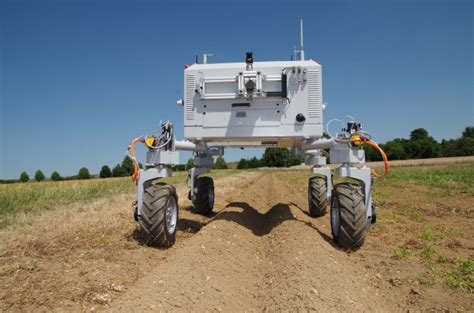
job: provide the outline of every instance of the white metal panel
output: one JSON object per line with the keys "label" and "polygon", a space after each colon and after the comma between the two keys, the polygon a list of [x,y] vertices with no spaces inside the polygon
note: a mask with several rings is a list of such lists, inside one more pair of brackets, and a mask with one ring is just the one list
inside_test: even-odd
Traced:
{"label": "white metal panel", "polygon": [[281,123],[281,113],[277,113],[277,110],[243,110],[235,110],[224,112],[208,112],[203,117],[203,127],[207,128],[210,127],[223,127],[225,128],[235,126],[253,126],[258,125],[259,127],[270,126],[279,126]]}
{"label": "white metal panel", "polygon": [[[191,140],[202,140],[208,142],[220,142],[237,138],[244,138],[250,141],[260,137],[273,138],[317,138],[322,137],[322,105],[320,65],[312,60],[299,61],[254,62],[252,71],[246,71],[246,63],[226,63],[194,64],[185,70],[185,83],[186,87],[185,104],[185,138]],[[287,74],[287,83],[288,99],[282,98],[282,73]],[[255,84],[255,89],[252,97],[247,95],[245,83],[252,79]],[[303,122],[297,122],[296,117],[300,113],[307,119]]]}
{"label": "white metal panel", "polygon": [[308,87],[308,95],[309,113],[309,117],[314,118],[320,118],[322,114],[322,109],[321,88],[320,73],[318,69],[311,69],[307,71]]}
{"label": "white metal panel", "polygon": [[191,121],[195,119],[195,111],[194,100],[195,90],[196,86],[195,75],[191,74],[187,74],[186,76],[185,74],[185,120]]}

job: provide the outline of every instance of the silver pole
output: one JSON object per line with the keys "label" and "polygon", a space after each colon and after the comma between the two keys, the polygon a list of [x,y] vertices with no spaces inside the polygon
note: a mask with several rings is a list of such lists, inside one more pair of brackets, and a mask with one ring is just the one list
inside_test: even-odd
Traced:
{"label": "silver pole", "polygon": [[300,45],[301,43],[300,52],[300,58],[303,62],[305,60],[304,51],[304,47],[303,24],[303,19],[300,19]]}

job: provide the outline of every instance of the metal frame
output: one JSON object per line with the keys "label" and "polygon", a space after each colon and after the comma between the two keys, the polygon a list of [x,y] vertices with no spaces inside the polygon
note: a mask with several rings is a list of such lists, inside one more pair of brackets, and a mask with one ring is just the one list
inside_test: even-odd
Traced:
{"label": "metal frame", "polygon": [[155,167],[147,169],[139,169],[139,177],[136,183],[137,187],[137,216],[140,217],[141,215],[141,209],[143,202],[143,198],[144,192],[147,186],[152,183],[152,181],[158,178],[172,177],[172,170],[164,165],[165,164],[160,164]]}
{"label": "metal frame", "polygon": [[[207,64],[207,57],[213,54],[203,55],[204,64],[193,64],[185,69],[184,78],[184,100],[178,100],[178,104],[184,107],[184,135],[187,140],[181,141],[175,139],[172,124],[168,122],[162,129],[170,140],[156,148],[151,147],[147,154],[147,168],[139,170],[139,178],[137,182],[137,210],[139,217],[145,188],[155,179],[172,176],[172,172],[168,165],[179,163],[179,150],[194,152],[195,167],[188,171],[190,179],[191,199],[194,199],[194,184],[198,176],[209,172],[214,162],[213,156],[223,155],[225,147],[261,147],[276,146],[293,148],[301,154],[306,154],[305,164],[313,165],[311,170],[313,174],[325,177],[329,199],[332,194],[332,177],[348,177],[361,182],[364,187],[367,218],[372,218],[372,205],[371,190],[372,182],[370,169],[365,166],[365,154],[363,148],[351,144],[352,131],[349,127],[343,130],[343,139],[323,139],[323,115],[321,65],[317,62],[304,59],[303,38],[303,26],[301,21],[300,29],[301,39],[301,50],[295,50],[292,61],[264,62],[253,63],[253,54],[247,51],[246,63]],[[327,159],[321,152],[325,149],[329,149],[330,163],[342,165],[332,171],[327,164]]]}
{"label": "metal frame", "polygon": [[[303,142],[297,149],[306,154],[305,164],[313,166],[311,170],[313,174],[325,177],[328,199],[331,199],[332,193],[332,177],[339,177],[350,178],[361,182],[364,189],[367,219],[371,219],[373,214],[372,209],[372,196],[371,192],[372,180],[370,168],[365,166],[365,155],[364,150],[359,147],[354,147],[347,143],[339,143],[332,139],[322,139],[310,138]],[[179,141],[173,140],[174,151],[150,150],[147,154],[147,169],[140,169],[137,184],[137,198],[138,216],[140,216],[140,211],[143,201],[143,196],[146,186],[156,179],[172,176],[172,170],[166,166],[179,163],[179,152],[175,149],[190,151],[194,151],[194,159],[195,167],[188,170],[190,181],[191,199],[194,200],[194,185],[197,178],[203,174],[209,173],[214,163],[213,156],[224,154],[224,147],[214,147],[208,148],[204,141],[200,142]],[[333,170],[327,165],[327,158],[321,154],[323,149],[329,149],[330,158],[331,164],[342,164]]]}
{"label": "metal frame", "polygon": [[372,209],[372,196],[371,192],[372,180],[372,176],[371,169],[365,166],[365,151],[359,146],[354,147],[349,143],[338,143],[332,139],[326,140],[317,140],[312,142],[306,143],[306,147],[329,148],[330,163],[335,164],[342,164],[333,170],[326,165],[326,157],[322,156],[320,149],[314,150],[306,150],[307,155],[305,162],[308,165],[313,165],[312,173],[318,175],[325,177],[327,189],[327,197],[331,200],[332,192],[332,178],[335,177],[349,178],[358,181],[362,184],[364,191],[366,210],[366,218],[371,219],[373,214]]}

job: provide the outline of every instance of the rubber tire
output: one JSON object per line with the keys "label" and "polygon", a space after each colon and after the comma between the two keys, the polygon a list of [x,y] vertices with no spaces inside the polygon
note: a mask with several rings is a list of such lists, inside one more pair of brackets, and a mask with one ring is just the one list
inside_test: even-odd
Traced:
{"label": "rubber tire", "polygon": [[177,226],[174,229],[174,233],[169,233],[168,231],[166,215],[166,211],[170,198],[174,197],[177,208],[177,216],[176,223],[179,219],[179,214],[178,199],[175,188],[171,185],[164,183],[160,183],[155,185],[149,185],[145,190],[143,197],[143,204],[141,210],[141,215],[139,219],[140,233],[146,245],[162,247],[170,247],[175,243]]}
{"label": "rubber tire", "polygon": [[210,190],[214,196],[214,184],[212,178],[204,176],[205,177],[198,177],[194,184],[194,196],[193,200],[194,212],[203,215],[208,215],[212,213],[214,201],[210,202]]}
{"label": "rubber tire", "polygon": [[[365,197],[363,191],[362,186],[348,183],[340,183],[335,186],[332,198],[331,207],[331,224],[333,239],[338,246],[344,249],[356,250],[362,246],[371,224],[371,220],[366,218],[366,212]],[[333,223],[333,214],[338,214],[339,218],[339,225],[337,233],[335,231],[335,226]]]}
{"label": "rubber tire", "polygon": [[323,177],[319,176],[315,176],[310,178],[308,182],[308,196],[309,214],[314,217],[320,217],[324,215],[327,211],[327,206],[328,208],[329,203],[327,195],[327,188],[326,181]]}

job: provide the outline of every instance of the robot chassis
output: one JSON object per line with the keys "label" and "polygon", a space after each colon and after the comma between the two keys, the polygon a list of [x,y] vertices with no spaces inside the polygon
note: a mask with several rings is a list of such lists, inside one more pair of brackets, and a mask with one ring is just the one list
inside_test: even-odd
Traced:
{"label": "robot chassis", "polygon": [[[179,164],[179,150],[193,152],[195,167],[188,170],[190,182],[189,198],[192,202],[194,212],[208,216],[214,208],[214,186],[212,178],[202,175],[210,172],[214,162],[213,157],[224,155],[224,148],[262,147],[289,147],[299,155],[306,155],[305,164],[312,165],[313,176],[308,181],[308,203],[310,216],[322,217],[330,206],[331,229],[335,244],[344,249],[356,249],[361,246],[371,224],[377,220],[371,192],[373,177],[382,177],[365,166],[364,144],[371,145],[380,151],[385,161],[385,176],[388,172],[388,162],[384,153],[366,132],[361,131],[361,124],[353,121],[333,138],[323,138],[322,114],[323,110],[321,84],[321,65],[317,62],[304,59],[304,53],[302,48],[299,52],[300,60],[269,62],[253,62],[253,54],[247,51],[245,63],[195,64],[185,67],[184,84],[184,100],[179,100],[177,104],[184,107],[185,141],[176,140],[171,122],[162,123],[160,133],[134,139],[130,146],[135,169],[132,179],[137,183],[137,198],[134,217],[140,226],[140,231],[146,243],[155,246],[170,246],[174,244],[178,220],[178,199],[175,188],[158,180],[172,175],[171,164]],[[141,141],[148,149],[145,168],[139,170],[133,145]],[[346,178],[344,183],[333,184],[333,177]],[[332,170],[326,162],[328,149],[330,164],[341,164]]]}

